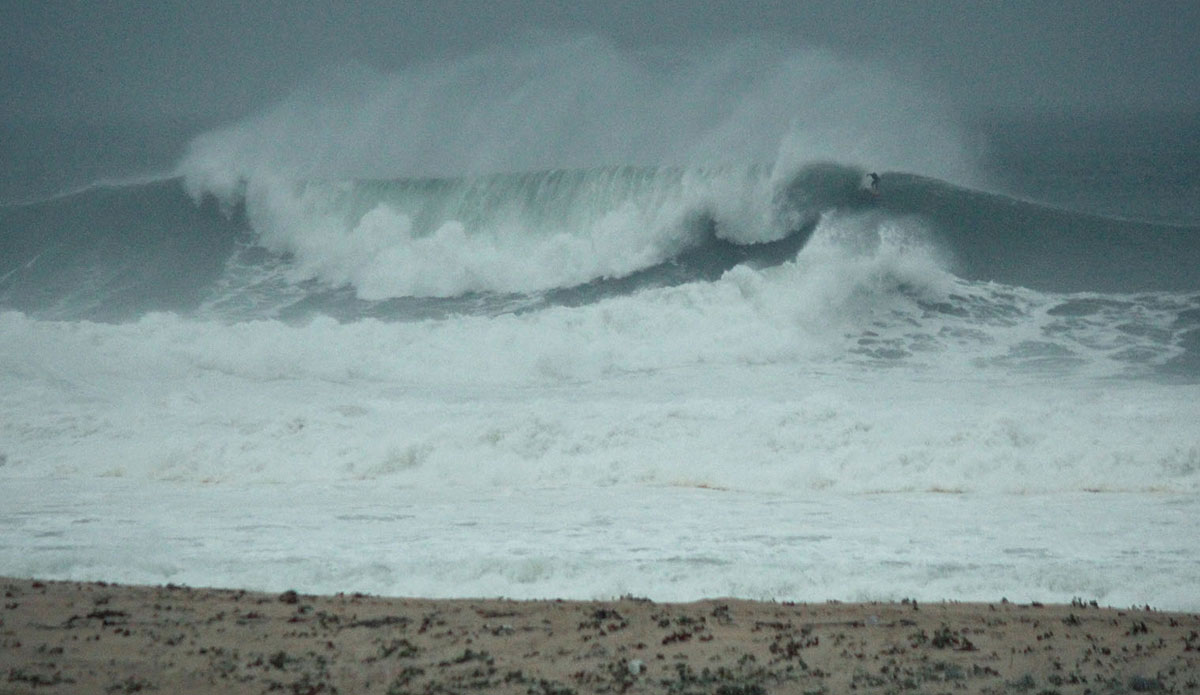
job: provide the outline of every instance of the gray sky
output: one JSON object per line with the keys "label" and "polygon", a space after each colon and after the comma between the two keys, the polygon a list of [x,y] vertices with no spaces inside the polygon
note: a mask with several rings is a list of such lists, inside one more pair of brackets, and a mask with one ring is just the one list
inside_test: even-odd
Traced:
{"label": "gray sky", "polygon": [[416,0],[340,2],[273,0],[81,0],[0,0],[0,118],[181,118],[204,123],[236,118],[283,96],[323,67],[354,60],[383,71],[465,55],[491,46],[531,40],[543,34],[596,34],[632,51],[651,46],[693,46],[757,32],[875,63],[940,93],[967,113],[1165,108],[1200,109],[1200,2],[1164,0],[1113,2],[1106,0],[813,2],[805,0],[592,0]]}

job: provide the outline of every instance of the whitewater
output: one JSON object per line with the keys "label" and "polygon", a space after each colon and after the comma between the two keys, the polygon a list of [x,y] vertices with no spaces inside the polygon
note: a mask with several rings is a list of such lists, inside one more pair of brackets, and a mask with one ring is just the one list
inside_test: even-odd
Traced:
{"label": "whitewater", "polygon": [[[1197,610],[1200,582],[1200,210],[1159,204],[1140,171],[1116,169],[1107,182],[1158,215],[997,191],[975,167],[971,138],[933,95],[868,66],[754,40],[700,55],[632,55],[593,39],[575,39],[384,74],[353,66],[328,71],[288,99],[242,121],[197,136],[170,177],[97,185],[42,201],[0,207],[0,575],[394,595],[598,598],[632,594],[665,601],[721,596],[784,600],[1072,600]],[[864,185],[869,171],[883,174],[877,194]]]}

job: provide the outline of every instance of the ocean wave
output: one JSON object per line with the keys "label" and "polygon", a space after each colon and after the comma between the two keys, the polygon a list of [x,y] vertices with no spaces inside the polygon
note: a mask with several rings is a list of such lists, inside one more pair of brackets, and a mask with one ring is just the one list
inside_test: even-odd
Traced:
{"label": "ocean wave", "polygon": [[783,175],[769,167],[656,168],[615,167],[462,178],[293,182],[253,188],[231,205],[205,195],[193,201],[179,179],[95,189],[41,203],[0,208],[0,304],[43,317],[124,320],[152,311],[226,311],[235,319],[328,312],[346,320],[365,315],[400,319],[593,301],[650,287],[716,279],[740,263],[759,268],[793,261],[823,219],[840,221],[839,242],[851,247],[871,243],[882,231],[899,225],[914,229],[944,269],[968,281],[994,282],[1052,292],[1190,291],[1200,287],[1200,229],[1097,217],[960,187],[916,175],[884,173],[877,196],[863,188],[863,169],[820,162]]}

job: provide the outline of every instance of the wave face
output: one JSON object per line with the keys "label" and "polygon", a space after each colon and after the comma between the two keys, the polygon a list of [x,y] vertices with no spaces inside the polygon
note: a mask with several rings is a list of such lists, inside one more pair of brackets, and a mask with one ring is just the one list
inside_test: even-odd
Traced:
{"label": "wave face", "polygon": [[96,188],[39,203],[0,207],[0,304],[41,317],[59,319],[128,320],[152,311],[192,311],[202,302],[222,275],[237,241],[245,238],[248,229],[240,213],[223,214],[213,199],[194,205],[177,179],[150,183]]}
{"label": "wave face", "polygon": [[936,180],[910,175],[890,176],[879,204],[891,213],[919,215],[948,245],[955,258],[954,270],[969,279],[988,280],[1058,292],[1119,292],[1164,290],[1193,290],[1200,286],[1200,273],[1195,260],[1200,257],[1200,227],[1124,220],[1074,212],[952,186]]}

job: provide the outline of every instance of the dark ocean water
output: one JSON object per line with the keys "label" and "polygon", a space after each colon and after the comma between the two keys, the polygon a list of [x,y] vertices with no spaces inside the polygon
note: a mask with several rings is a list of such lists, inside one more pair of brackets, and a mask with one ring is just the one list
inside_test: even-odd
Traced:
{"label": "dark ocean water", "polygon": [[82,188],[98,181],[157,178],[172,170],[190,139],[210,125],[183,118],[169,121],[109,120],[100,119],[63,121],[59,120],[6,122],[0,126],[0,201],[4,204],[35,201]]}

